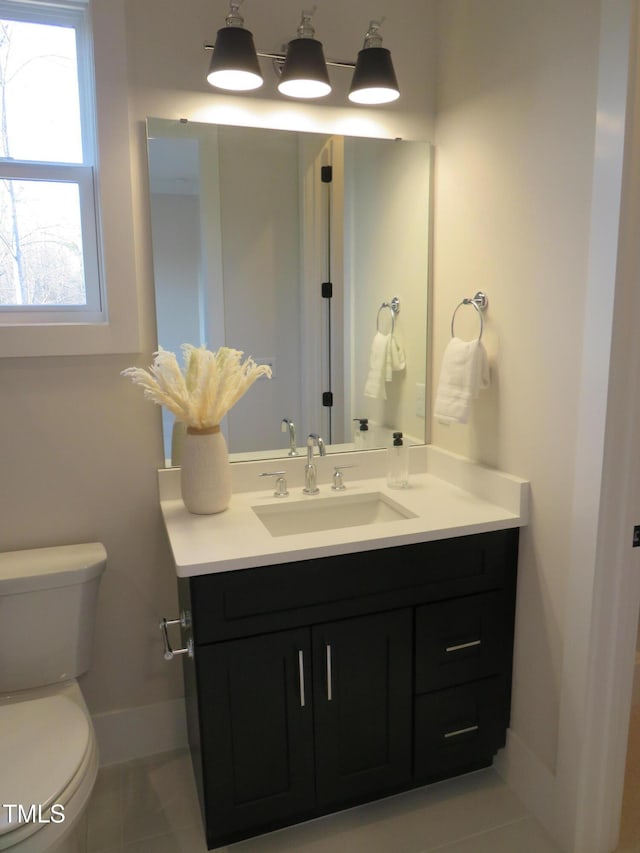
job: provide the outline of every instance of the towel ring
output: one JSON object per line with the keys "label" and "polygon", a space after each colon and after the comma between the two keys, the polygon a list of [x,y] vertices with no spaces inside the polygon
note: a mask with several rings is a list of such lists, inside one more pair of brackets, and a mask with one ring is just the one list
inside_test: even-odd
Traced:
{"label": "towel ring", "polygon": [[391,314],[391,334],[394,334],[395,324],[395,318],[400,310],[400,300],[394,296],[390,302],[383,302],[379,307],[376,319],[376,328],[377,332],[380,332],[380,324],[379,326],[380,313],[384,308],[388,308]]}
{"label": "towel ring", "polygon": [[454,325],[455,317],[460,307],[464,305],[472,305],[477,312],[480,322],[480,332],[477,340],[480,341],[482,337],[484,328],[483,313],[486,309],[488,305],[488,299],[485,293],[479,290],[472,298],[464,298],[456,307],[452,316],[451,323],[451,336],[454,337]]}

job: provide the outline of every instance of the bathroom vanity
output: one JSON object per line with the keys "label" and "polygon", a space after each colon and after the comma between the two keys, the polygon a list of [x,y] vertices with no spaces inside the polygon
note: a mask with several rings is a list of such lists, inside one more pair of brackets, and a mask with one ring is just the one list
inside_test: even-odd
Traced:
{"label": "bathroom vanity", "polygon": [[[183,655],[189,737],[208,846],[214,847],[488,765],[504,742],[509,719],[517,557],[519,527],[526,522],[526,484],[513,478],[499,497],[511,491],[512,506],[505,508],[426,472],[412,479],[412,489],[390,493],[379,479],[361,480],[350,486],[350,501],[374,495],[400,503],[410,514],[397,520],[357,524],[334,530],[272,535],[258,517],[257,507],[286,505],[264,492],[234,494],[232,508],[216,517],[191,517],[165,489],[161,507],[176,561],[181,611],[189,614],[182,641],[193,643],[193,656]],[[345,500],[347,494],[328,496],[327,501]]]}

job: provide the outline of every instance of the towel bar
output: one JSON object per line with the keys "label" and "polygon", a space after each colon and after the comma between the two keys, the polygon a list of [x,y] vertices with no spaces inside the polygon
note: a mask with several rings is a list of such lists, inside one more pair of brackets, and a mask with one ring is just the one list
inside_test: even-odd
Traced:
{"label": "towel bar", "polygon": [[381,311],[385,308],[389,308],[391,315],[391,334],[393,334],[395,327],[395,318],[400,310],[400,301],[398,297],[393,297],[390,302],[383,302],[379,307],[376,319],[376,328],[379,333],[380,331],[379,320]]}
{"label": "towel bar", "polygon": [[480,322],[480,332],[478,337],[478,341],[481,340],[484,326],[483,317],[483,313],[486,309],[488,305],[488,298],[485,292],[479,291],[471,298],[465,298],[458,304],[453,313],[451,321],[451,336],[454,337],[454,323],[457,312],[462,305],[472,305],[478,314]]}

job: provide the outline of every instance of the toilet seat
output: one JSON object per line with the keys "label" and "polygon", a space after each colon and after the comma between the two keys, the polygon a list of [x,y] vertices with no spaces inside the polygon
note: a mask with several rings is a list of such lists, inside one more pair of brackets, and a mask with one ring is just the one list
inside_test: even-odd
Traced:
{"label": "toilet seat", "polygon": [[[24,691],[0,699],[0,803],[19,803],[28,809],[31,804],[41,805],[35,822],[16,822],[15,809],[11,825],[7,808],[0,808],[0,850],[13,849],[23,841],[41,833],[62,835],[68,828],[74,816],[65,808],[83,786],[91,790],[97,770],[97,752],[92,725],[78,686],[74,681],[39,690]],[[51,805],[64,805],[64,823],[51,822]]]}

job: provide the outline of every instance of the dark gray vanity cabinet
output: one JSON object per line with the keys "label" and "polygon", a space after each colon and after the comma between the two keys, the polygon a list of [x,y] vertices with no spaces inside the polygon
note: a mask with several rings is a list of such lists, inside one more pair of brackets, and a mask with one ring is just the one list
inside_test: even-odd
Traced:
{"label": "dark gray vanity cabinet", "polygon": [[518,530],[514,529],[265,567],[179,579],[180,606],[191,613],[195,656],[184,663],[190,745],[209,849],[270,830],[490,764],[497,749],[503,745],[509,717]]}

